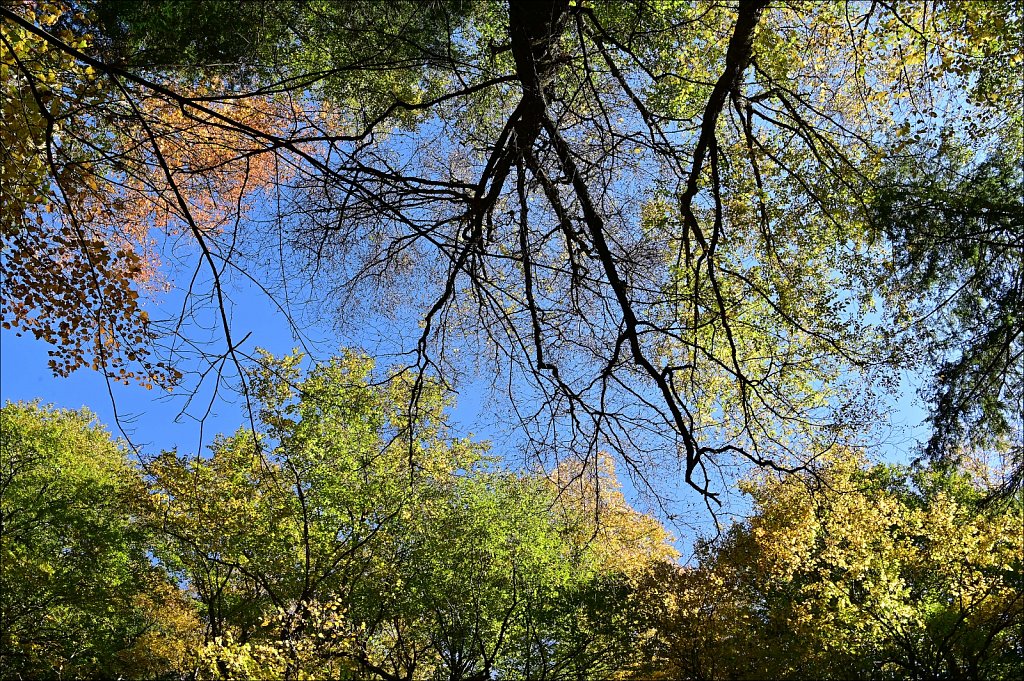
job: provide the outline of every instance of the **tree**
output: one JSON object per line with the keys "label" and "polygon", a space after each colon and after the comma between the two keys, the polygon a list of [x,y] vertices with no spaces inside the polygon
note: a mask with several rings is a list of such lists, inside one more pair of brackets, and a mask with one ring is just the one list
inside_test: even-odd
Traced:
{"label": "tree", "polygon": [[[589,495],[559,497],[560,487],[547,477],[501,470],[479,445],[448,438],[437,386],[423,386],[421,424],[407,421],[409,381],[375,381],[367,357],[349,354],[304,373],[295,358],[265,358],[250,376],[260,405],[260,428],[215,441],[212,457],[185,459],[167,452],[150,465],[150,523],[166,541],[155,552],[201,604],[206,645],[195,654],[212,676],[308,675],[409,681],[439,678],[466,681],[493,678],[595,678],[630,665],[635,625],[620,604],[635,574],[654,561],[675,555],[660,524],[626,506],[609,472],[578,471],[577,476],[606,486],[606,505],[595,511]],[[403,434],[413,426],[417,436],[412,449]]]}
{"label": "tree", "polygon": [[[95,121],[109,105],[113,94],[95,69],[82,65],[23,28],[4,22],[0,30],[0,64],[3,74],[0,104],[4,118],[2,138],[4,152],[0,172],[4,186],[0,202],[3,254],[0,258],[0,293],[3,328],[29,331],[52,345],[50,368],[61,376],[82,365],[102,366],[119,377],[126,377],[127,359],[141,359],[145,378],[160,370],[146,361],[152,336],[146,312],[140,308],[139,290],[153,279],[153,264],[144,229],[139,225],[117,219],[121,206],[116,197],[102,188],[110,166],[100,160],[111,152],[111,144]],[[82,36],[86,19],[60,3],[43,3],[27,8],[29,17],[63,41],[85,49],[90,41]]]}
{"label": "tree", "polygon": [[755,503],[752,516],[702,548],[699,568],[677,570],[667,601],[649,600],[662,624],[660,671],[669,678],[1013,678],[1023,659],[1019,643],[1024,612],[1020,498],[999,506],[981,504],[987,492],[986,470],[922,468],[913,471],[897,466],[868,466],[851,452],[839,452],[811,473],[782,480],[765,475],[745,487]]}
{"label": "tree", "polygon": [[[957,460],[972,449],[1001,449],[1011,463],[1000,493],[1012,494],[1024,484],[1024,434],[1020,417],[1024,412],[1024,305],[1024,248],[1018,236],[1024,232],[1024,171],[1021,138],[1008,135],[1003,150],[977,163],[970,150],[944,149],[918,166],[894,168],[892,184],[874,198],[877,223],[884,226],[899,255],[895,263],[908,286],[928,301],[921,307],[940,310],[941,314],[922,316],[925,324],[931,324],[928,347],[935,370],[926,393],[932,408],[933,433],[924,451],[934,460]],[[1018,130],[1023,122],[1018,115]]]}
{"label": "tree", "polygon": [[[384,551],[397,515],[412,513],[412,476],[459,465],[468,452],[465,444],[446,445],[437,431],[441,402],[432,397],[432,413],[423,415],[414,443],[400,437],[410,429],[397,397],[398,382],[382,388],[370,384],[371,361],[353,353],[302,376],[298,356],[277,360],[267,356],[251,375],[262,428],[257,433],[243,429],[233,436],[217,438],[210,458],[183,459],[167,452],[150,465],[154,528],[168,540],[159,553],[168,566],[180,572],[203,607],[207,643],[264,646],[249,672],[258,676],[279,663],[278,673],[293,676],[299,661],[289,646],[317,632],[307,630],[313,610],[338,601],[347,609],[358,596],[349,592],[371,571],[389,563]],[[227,677],[238,663],[216,650],[216,672]],[[329,657],[322,673],[340,673]]]}
{"label": "tree", "polygon": [[[152,101],[185,117],[136,138],[159,167],[170,169],[163,146],[196,129],[229,134],[241,144],[223,146],[234,161],[268,159],[290,170],[271,187],[278,199],[270,230],[204,232],[184,201],[175,209],[206,248],[214,291],[231,266],[248,273],[237,245],[287,244],[313,286],[358,320],[357,302],[392,294],[423,324],[410,350],[414,369],[456,380],[456,351],[497,364],[519,399],[534,406],[517,414],[537,453],[582,447],[593,460],[603,448],[617,452],[627,464],[656,450],[682,462],[683,479],[710,499],[715,468],[738,460],[781,469],[796,469],[877,420],[876,392],[888,390],[895,369],[910,363],[922,341],[907,302],[915,288],[892,285],[893,257],[873,239],[873,198],[888,186],[884,160],[946,136],[981,152],[996,130],[1013,130],[1007,105],[1020,89],[1020,10],[1016,3],[772,3],[759,0],[682,4],[511,0],[499,3],[437,3],[421,14],[416,3],[379,3],[284,5],[262,31],[243,25],[230,30],[258,37],[244,50],[214,34],[191,52],[196,66],[211,67],[223,52],[229,77],[196,95],[194,71],[118,62],[85,52],[7,9],[3,20],[123,86],[126,101]],[[124,54],[143,52],[168,33],[116,3],[110,3]],[[289,102],[271,128],[251,125],[235,112],[270,97]],[[207,18],[232,5],[209,3],[190,11]],[[226,348],[221,359],[237,352],[223,313]],[[176,185],[167,169],[152,193]],[[632,473],[650,482],[649,471],[644,460]],[[132,111],[138,132],[148,116]]]}
{"label": "tree", "polygon": [[[573,478],[590,483],[580,491],[550,476],[518,475],[499,470],[458,477],[452,490],[418,517],[411,544],[420,548],[403,566],[410,571],[399,582],[409,588],[423,619],[419,626],[428,636],[444,678],[459,679],[602,679],[634,667],[634,647],[643,630],[626,606],[638,576],[659,560],[669,560],[677,556],[659,522],[627,506],[619,493],[612,468],[600,470],[576,470]],[[595,509],[592,485],[603,486],[602,504]]]}
{"label": "tree", "polygon": [[0,666],[2,678],[105,678],[162,674],[180,664],[194,618],[162,572],[147,560],[148,539],[131,512],[141,491],[140,479],[123,451],[96,422],[90,412],[57,411],[26,403],[7,403],[0,411]]}
{"label": "tree", "polygon": [[[86,5],[61,1],[19,5],[11,16],[46,30],[43,36],[5,20],[0,44],[5,85],[0,94],[5,120],[3,128],[3,252],[0,264],[3,328],[30,332],[51,345],[50,369],[62,377],[81,367],[92,367],[114,380],[170,388],[181,379],[181,371],[173,366],[174,350],[159,360],[153,356],[168,327],[194,324],[195,308],[176,318],[151,320],[145,298],[167,289],[157,242],[185,241],[200,250],[199,270],[208,267],[215,282],[222,254],[208,249],[206,237],[243,218],[252,208],[257,191],[279,169],[245,157],[244,144],[236,134],[193,125],[186,114],[153,97],[136,97],[121,81],[49,44],[49,37],[74,50],[97,51],[99,25]],[[255,129],[274,129],[276,103],[262,98],[231,110],[235,120]],[[199,79],[187,88],[191,96],[209,95],[210,80]]]}

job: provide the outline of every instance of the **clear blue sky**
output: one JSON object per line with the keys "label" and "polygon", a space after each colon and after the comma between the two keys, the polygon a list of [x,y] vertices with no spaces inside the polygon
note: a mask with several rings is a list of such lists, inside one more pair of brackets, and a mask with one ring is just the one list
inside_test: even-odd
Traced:
{"label": "clear blue sky", "polygon": [[[54,378],[47,365],[49,346],[28,334],[19,336],[14,331],[0,330],[0,401],[40,401],[60,408],[75,409],[87,407],[116,435],[125,435],[146,454],[174,448],[190,452],[208,444],[216,433],[232,432],[247,422],[245,404],[229,387],[235,382],[231,376],[214,396],[212,380],[205,382],[189,404],[189,378],[181,388],[170,394],[158,388],[146,390],[139,386],[109,383],[97,372],[82,368],[66,378]],[[253,287],[246,287],[234,282],[230,285],[232,335],[236,341],[250,334],[239,350],[250,354],[257,346],[278,355],[288,354],[300,345],[280,312],[275,312],[267,298]],[[461,434],[473,433],[480,439],[499,438],[501,434],[481,417],[482,386],[470,383],[462,390],[452,416],[453,424]],[[322,325],[304,329],[306,341],[312,340],[315,353],[321,359],[346,346],[371,350],[379,344],[370,333],[357,337],[340,337],[331,326],[331,314],[317,311]],[[181,295],[171,292],[157,308],[148,306],[152,317],[159,317],[161,309],[175,310]],[[219,329],[206,332],[217,344]],[[202,321],[213,327],[215,319]]]}

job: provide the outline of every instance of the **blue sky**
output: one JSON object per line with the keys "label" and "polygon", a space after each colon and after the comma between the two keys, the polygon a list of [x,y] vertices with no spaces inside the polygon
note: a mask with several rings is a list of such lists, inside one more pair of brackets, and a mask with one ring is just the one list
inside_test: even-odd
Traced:
{"label": "blue sky", "polygon": [[[158,387],[148,391],[140,386],[109,383],[99,373],[83,368],[66,378],[54,377],[47,366],[49,345],[27,334],[20,335],[13,330],[0,330],[0,401],[38,401],[67,409],[89,408],[114,435],[127,437],[146,454],[176,448],[184,452],[194,452],[210,443],[214,434],[234,431],[247,422],[245,403],[230,389],[235,382],[230,374],[215,395],[212,380],[205,381],[189,402],[192,382],[187,376],[182,387],[169,394]],[[235,339],[249,338],[239,347],[242,354],[251,354],[258,346],[277,355],[289,354],[301,345],[281,313],[274,310],[267,298],[253,288],[232,281],[229,291],[232,333]],[[460,434],[472,434],[481,439],[500,439],[502,434],[480,416],[485,396],[482,384],[469,382],[460,391],[459,401],[450,416]],[[356,347],[371,350],[381,344],[370,332],[358,337],[341,337],[330,325],[330,315],[321,310],[317,316],[321,323],[304,329],[304,339],[321,359],[345,347]],[[175,310],[182,293],[173,291],[158,304],[150,303],[147,307],[153,317],[160,316],[160,309]],[[217,344],[219,331],[211,321],[207,335]]]}
{"label": "blue sky", "polygon": [[[47,367],[47,345],[29,335],[18,337],[14,331],[0,329],[0,400],[36,400],[66,409],[90,408],[115,436],[125,436],[146,455],[172,449],[191,454],[202,452],[217,433],[230,433],[247,423],[245,404],[230,388],[232,376],[215,395],[210,380],[201,385],[190,402],[191,382],[170,395],[158,388],[148,391],[137,385],[108,384],[99,373],[84,368],[65,378],[54,378]],[[288,354],[300,344],[281,313],[276,312],[264,294],[244,282],[228,281],[225,285],[230,307],[232,334],[236,341],[249,335],[239,350],[246,355],[261,347],[277,355]],[[487,402],[487,380],[464,381],[450,420],[456,435],[494,442],[494,453],[513,452],[510,467],[520,467],[522,457],[515,457],[515,438],[500,427],[492,405]],[[310,320],[303,332],[318,356],[323,358],[346,346],[365,349],[372,354],[404,343],[369,324],[345,337],[333,327],[334,311],[319,308],[299,310],[299,318]],[[915,381],[905,376],[902,395],[893,404],[892,423],[880,429],[882,438],[873,455],[904,464],[913,457],[915,441],[925,431],[916,428],[925,415],[915,396]],[[698,531],[705,534],[713,532],[712,519],[703,505],[680,483],[675,491],[686,501],[666,511],[683,519],[669,528],[677,535],[676,546],[686,558]],[[224,346],[213,310],[200,308],[193,332],[205,333],[212,343]],[[146,306],[153,318],[174,314],[181,306],[182,291],[174,290]],[[622,466],[618,474],[627,498],[641,510],[657,512],[639,499]],[[742,514],[747,506],[738,495],[726,493],[729,511]],[[189,281],[187,267],[167,274],[170,281]],[[719,519],[728,524],[728,514]],[[379,364],[388,365],[386,357]]]}

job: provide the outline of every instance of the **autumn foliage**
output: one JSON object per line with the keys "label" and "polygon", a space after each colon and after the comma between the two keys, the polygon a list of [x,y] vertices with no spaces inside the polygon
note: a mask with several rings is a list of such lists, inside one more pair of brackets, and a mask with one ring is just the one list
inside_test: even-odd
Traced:
{"label": "autumn foliage", "polygon": [[[230,386],[245,406],[244,426],[199,451],[129,452],[86,413],[8,403],[0,417],[0,678],[319,679],[394,681],[674,681],[678,679],[1009,679],[1024,666],[1021,497],[1024,480],[1024,14],[1020,0],[821,1],[415,0],[8,0],[0,8],[0,326],[45,343],[55,378],[89,367],[110,381],[180,392],[182,412],[204,424]],[[400,363],[383,372],[360,350],[308,359],[261,352],[271,314],[241,330],[237,321],[261,302],[307,347],[306,320],[337,345],[371,344]],[[487,421],[509,435],[499,453],[448,425],[453,393],[488,383]],[[912,465],[894,464],[893,429],[916,381],[928,413]],[[663,522],[704,534],[676,540]]]}
{"label": "autumn foliage", "polygon": [[[172,253],[182,239],[192,247],[198,246],[215,269],[231,254],[217,238],[233,229],[251,213],[265,189],[283,181],[290,175],[267,151],[268,145],[217,120],[224,115],[268,136],[292,127],[297,108],[271,97],[246,99],[243,103],[209,104],[202,113],[188,112],[174,100],[151,94],[139,97],[131,83],[89,66],[37,35],[5,22],[2,26],[3,128],[2,202],[3,248],[0,276],[4,328],[28,332],[51,345],[50,370],[62,377],[85,365],[116,380],[171,387],[181,374],[166,362],[154,359],[154,345],[175,319],[151,319],[153,297],[173,284],[161,272],[161,252]],[[81,54],[94,53],[93,18],[76,4],[58,1],[15,5],[24,17]],[[197,97],[220,90],[224,83],[208,78],[189,87],[188,96]]]}
{"label": "autumn foliage", "polygon": [[985,465],[958,470],[872,465],[852,451],[839,451],[805,475],[779,478],[765,474],[744,484],[754,506],[749,517],[698,543],[694,561],[683,566],[662,523],[626,504],[610,465],[595,470],[568,463],[546,476],[501,468],[483,444],[450,438],[441,411],[424,413],[430,435],[409,443],[400,387],[375,384],[371,362],[354,352],[307,373],[293,359],[265,357],[252,376],[262,403],[260,429],[218,437],[207,456],[167,451],[138,468],[88,415],[10,403],[0,411],[4,449],[0,501],[4,556],[0,571],[0,652],[11,678],[100,677],[245,679],[318,678],[424,681],[441,678],[598,680],[928,678],[1010,679],[1022,661],[1019,640],[1024,619],[1020,499],[994,506],[982,503],[994,480]]}

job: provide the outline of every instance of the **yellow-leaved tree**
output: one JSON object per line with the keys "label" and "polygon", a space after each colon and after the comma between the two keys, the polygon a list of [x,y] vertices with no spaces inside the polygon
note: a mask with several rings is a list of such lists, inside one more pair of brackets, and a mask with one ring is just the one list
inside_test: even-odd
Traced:
{"label": "yellow-leaved tree", "polygon": [[872,465],[850,450],[839,450],[807,473],[782,479],[765,474],[745,484],[754,505],[752,516],[701,548],[698,567],[671,571],[664,599],[646,602],[662,631],[652,667],[664,678],[942,678],[1013,679],[1022,662],[1020,643],[1024,619],[1024,529],[1020,497],[998,504],[984,504],[988,471],[978,463],[971,471]]}

